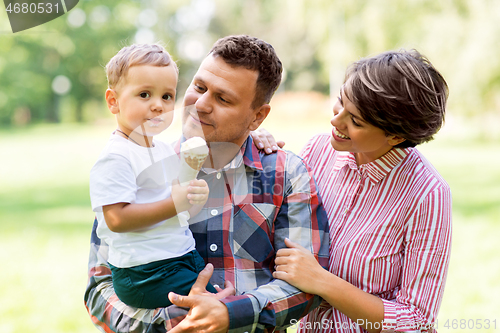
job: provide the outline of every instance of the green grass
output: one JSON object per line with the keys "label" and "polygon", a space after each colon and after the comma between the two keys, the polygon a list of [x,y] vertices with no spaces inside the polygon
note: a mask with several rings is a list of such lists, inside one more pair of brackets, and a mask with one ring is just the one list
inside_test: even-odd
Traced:
{"label": "green grass", "polygon": [[[451,261],[444,298],[438,320],[439,332],[500,332],[500,303],[498,299],[500,292],[500,261],[499,257],[500,247],[498,240],[500,233],[500,142],[463,143],[459,141],[443,139],[424,146],[421,149],[451,186],[453,200],[453,237]],[[463,325],[470,320],[485,320],[496,321],[496,329],[460,328],[460,319]],[[459,328],[453,329],[452,324],[455,319]],[[450,327],[444,327],[447,322]]]}
{"label": "green grass", "polygon": [[[20,129],[1,130],[0,135],[0,150],[3,156],[0,165],[0,249],[4,270],[0,277],[0,333],[16,333],[34,331],[45,333],[96,332],[84,308],[83,295],[87,279],[87,261],[90,233],[93,219],[88,192],[88,173],[114,126],[106,122],[100,125],[43,125]],[[500,267],[498,237],[500,230],[500,143],[485,142],[464,144],[448,137],[439,137],[436,141],[422,146],[422,150],[451,186],[454,200],[453,213],[454,223],[452,257],[445,294],[439,317],[439,332],[472,332],[477,330],[444,328],[447,319],[451,325],[453,319],[483,319],[497,320],[497,332],[500,325],[500,279]],[[287,149],[297,152],[311,135],[323,130],[328,132],[328,126],[304,122],[287,124],[286,128],[271,119],[265,126],[287,141]],[[481,332],[494,332],[483,328]]]}
{"label": "green grass", "polygon": [[89,332],[96,331],[85,310],[83,299],[83,294],[87,279],[87,264],[90,234],[94,214],[90,208],[87,179],[94,153],[87,145],[93,146],[99,135],[99,130],[92,140],[92,131],[91,127],[45,125],[22,130],[7,130],[0,133],[0,145],[4,158],[0,166],[0,251],[5,269],[0,278],[0,312],[2,316],[0,323],[0,332],[11,333],[36,331],[41,332]]}

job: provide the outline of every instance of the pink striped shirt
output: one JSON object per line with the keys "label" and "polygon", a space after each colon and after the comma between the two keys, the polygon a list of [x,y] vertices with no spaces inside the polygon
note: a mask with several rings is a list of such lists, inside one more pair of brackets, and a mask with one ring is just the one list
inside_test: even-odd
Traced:
{"label": "pink striped shirt", "polygon": [[[433,328],[442,299],[449,260],[451,241],[451,189],[430,163],[415,148],[393,149],[379,159],[357,167],[353,153],[335,151],[330,144],[330,136],[325,134],[313,137],[304,148],[301,155],[313,169],[330,223],[330,258],[329,271],[364,291],[376,295],[382,299],[384,304],[384,320],[382,324],[370,323],[375,328],[382,328],[383,332],[399,331],[436,332]],[[298,324],[299,332],[367,332],[324,301],[321,306],[313,311]]]}

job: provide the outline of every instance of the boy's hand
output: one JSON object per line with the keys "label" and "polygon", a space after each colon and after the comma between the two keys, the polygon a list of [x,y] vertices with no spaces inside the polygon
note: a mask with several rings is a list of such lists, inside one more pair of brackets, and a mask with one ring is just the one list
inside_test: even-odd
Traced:
{"label": "boy's hand", "polygon": [[195,179],[189,182],[188,190],[187,199],[189,199],[189,203],[192,205],[199,205],[203,206],[207,202],[209,194],[209,189],[208,185],[205,180]]}
{"label": "boy's hand", "polygon": [[188,199],[189,187],[190,186],[182,186],[180,185],[178,180],[176,179],[177,180],[173,180],[172,185],[171,197],[174,203],[176,212],[178,213],[189,210],[191,208],[192,204],[190,204],[190,200]]}
{"label": "boy's hand", "polygon": [[[172,181],[172,191],[171,196],[175,206],[177,213],[189,210],[191,215],[192,216],[196,215],[208,199],[209,191],[209,187],[205,180],[194,179],[190,181],[188,186],[181,186],[177,180]],[[193,211],[191,211],[192,206],[197,206],[200,208]]]}
{"label": "boy's hand", "polygon": [[187,196],[189,200],[189,203],[193,205],[188,211],[191,217],[196,216],[200,212],[207,201],[208,200],[209,190],[208,186],[205,180],[200,180],[196,179],[190,181],[188,188],[189,192]]}

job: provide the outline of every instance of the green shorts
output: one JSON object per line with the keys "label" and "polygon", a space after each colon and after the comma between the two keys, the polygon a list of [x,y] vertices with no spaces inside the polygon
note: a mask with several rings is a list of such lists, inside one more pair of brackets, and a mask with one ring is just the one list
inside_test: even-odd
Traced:
{"label": "green shorts", "polygon": [[[188,295],[189,291],[196,280],[200,271],[205,267],[205,263],[197,251],[193,250],[183,256],[154,262],[142,265],[126,268],[119,268],[110,264],[115,292],[121,301],[132,307],[153,309],[172,305],[168,298],[169,292],[174,292],[181,295]],[[211,284],[207,284],[207,291],[214,293],[217,292]]]}

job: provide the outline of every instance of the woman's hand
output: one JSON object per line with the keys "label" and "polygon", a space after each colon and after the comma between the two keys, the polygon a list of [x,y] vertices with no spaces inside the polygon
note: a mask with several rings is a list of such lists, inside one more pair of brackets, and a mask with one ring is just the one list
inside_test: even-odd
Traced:
{"label": "woman's hand", "polygon": [[[315,294],[321,297],[333,307],[343,313],[354,322],[362,322],[361,326],[365,328],[368,332],[380,332],[381,324],[384,318],[384,305],[381,299],[377,296],[368,293],[360,289],[322,268],[311,253],[301,246],[285,238],[285,243],[288,248],[278,250],[275,261],[277,270],[273,273],[273,277],[281,279],[287,282],[306,293]],[[374,323],[370,328],[369,323]]]}
{"label": "woman's hand", "polygon": [[266,154],[270,154],[277,151],[278,147],[283,148],[286,142],[282,141],[275,141],[274,137],[265,129],[258,129],[255,131],[250,132],[255,145],[259,150],[264,150]]}
{"label": "woman's hand", "polygon": [[285,248],[278,250],[275,261],[276,269],[273,273],[273,277],[283,280],[287,282],[306,293],[318,294],[322,291],[316,289],[320,283],[315,283],[315,281],[321,281],[323,274],[328,273],[317,261],[313,254],[299,244],[295,243],[288,239],[285,239],[285,245],[289,248]]}

